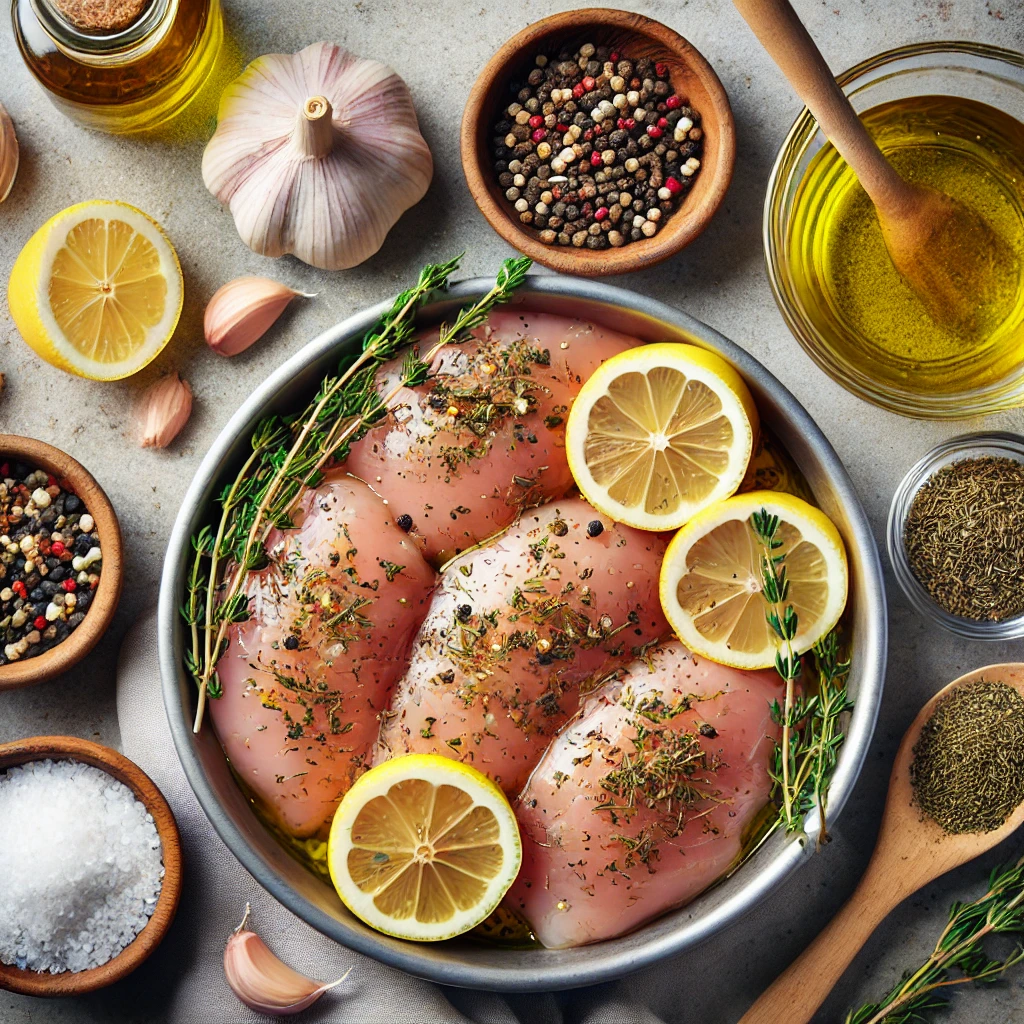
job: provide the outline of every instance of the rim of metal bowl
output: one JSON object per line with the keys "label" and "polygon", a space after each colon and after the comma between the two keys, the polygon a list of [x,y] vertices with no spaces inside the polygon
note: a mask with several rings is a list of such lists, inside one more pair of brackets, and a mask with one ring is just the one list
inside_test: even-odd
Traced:
{"label": "rim of metal bowl", "polygon": [[[762,216],[762,239],[767,275],[774,299],[788,328],[814,363],[843,388],[872,405],[913,418],[957,420],[1019,406],[1022,379],[1009,377],[984,387],[961,393],[923,397],[915,393],[892,390],[841,362],[821,341],[819,329],[801,312],[792,296],[791,276],[782,255],[788,241],[780,235],[780,211],[799,160],[798,143],[802,151],[818,131],[817,121],[804,106],[787,133],[773,163],[767,183]],[[919,57],[950,55],[988,60],[1024,70],[1024,54],[1010,49],[968,40],[935,40],[904,45],[877,53],[835,76],[838,84],[850,96],[881,79],[861,80],[864,76]],[[902,73],[895,67],[889,75]]]}
{"label": "rim of metal bowl", "polygon": [[[234,447],[292,379],[347,341],[358,339],[390,304],[390,299],[343,321],[313,340],[270,375],[235,412],[209,449],[184,497],[169,541],[160,591],[158,635],[164,701],[176,750],[189,782],[212,825],[242,865],[275,898],[318,931],[343,944],[411,974],[442,984],[498,991],[548,991],[605,982],[646,967],[709,938],[750,911],[813,852],[820,825],[816,810],[807,817],[807,839],[780,841],[777,853],[762,848],[758,857],[772,856],[755,872],[749,863],[742,868],[750,874],[741,887],[696,920],[683,920],[669,928],[655,929],[665,916],[622,938],[568,950],[508,950],[509,966],[465,962],[432,952],[424,944],[406,943],[372,932],[356,920],[336,920],[281,877],[223,806],[193,744],[191,705],[193,685],[185,676],[180,659],[183,633],[178,613],[194,528]],[[868,597],[864,635],[858,635],[857,659],[863,666],[856,702],[830,793],[829,820],[834,821],[848,799],[867,754],[878,712],[885,673],[887,634],[886,601],[878,552],[868,520],[849,476],[829,442],[799,402],[764,366],[734,343],[689,315],[633,292],[601,283],[546,275],[530,277],[518,295],[528,305],[531,296],[576,299],[648,321],[654,327],[663,322],[724,355],[783,412],[796,436],[823,468],[835,499],[842,505],[852,541],[861,555],[863,584]],[[479,277],[459,283],[423,312],[458,305],[485,292],[493,282]],[[542,966],[542,956],[561,953]],[[667,914],[685,916],[685,908]],[[263,829],[252,816],[252,829]]]}

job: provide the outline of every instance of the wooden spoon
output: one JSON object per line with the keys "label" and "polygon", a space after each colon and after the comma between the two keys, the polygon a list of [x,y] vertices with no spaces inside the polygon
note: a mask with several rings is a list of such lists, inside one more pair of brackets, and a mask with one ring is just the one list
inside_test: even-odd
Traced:
{"label": "wooden spoon", "polygon": [[970,335],[986,333],[1006,316],[1009,296],[1015,296],[1019,267],[1009,247],[992,229],[989,223],[961,202],[939,191],[907,182],[893,168],[872,139],[788,0],[733,0],[736,7],[814,117],[824,133],[853,170],[876,209],[885,243],[896,269],[924,303],[930,315],[940,325],[948,325]]}
{"label": "wooden spoon", "polygon": [[957,678],[927,702],[904,735],[893,766],[888,795],[877,843],[866,871],[856,889],[832,921],[741,1018],[740,1024],[807,1024],[873,931],[895,906],[929,882],[991,849],[1024,823],[1024,803],[1019,806],[1001,827],[988,833],[950,835],[913,804],[910,771],[914,745],[941,698],[960,685],[983,680],[1005,682],[1024,694],[1024,663],[1004,663],[981,668]]}

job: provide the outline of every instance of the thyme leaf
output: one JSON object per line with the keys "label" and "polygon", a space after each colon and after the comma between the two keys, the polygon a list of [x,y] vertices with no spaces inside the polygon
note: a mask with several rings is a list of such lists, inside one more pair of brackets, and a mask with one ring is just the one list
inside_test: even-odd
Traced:
{"label": "thyme leaf", "polygon": [[970,983],[990,983],[999,979],[1005,971],[1024,961],[1024,948],[1019,944],[1003,959],[991,956],[984,946],[989,935],[1024,933],[1024,856],[1015,863],[995,869],[989,877],[987,890],[980,898],[968,903],[955,902],[950,909],[948,921],[925,962],[902,978],[879,1002],[869,1003],[847,1013],[844,1024],[912,1024],[929,1020],[923,1014],[947,1006],[946,993],[958,986]]}
{"label": "thyme leaf", "polygon": [[471,330],[483,324],[494,305],[508,301],[525,278],[532,262],[524,257],[506,260],[493,287],[478,301],[462,309],[451,324],[442,325],[437,342],[422,356],[415,347],[406,352],[398,382],[384,395],[378,386],[377,370],[413,338],[416,311],[445,286],[462,257],[424,267],[416,284],[398,295],[380,319],[364,336],[359,354],[322,381],[312,401],[299,415],[266,417],[253,431],[250,454],[235,479],[224,487],[219,497],[220,515],[215,528],[205,525],[193,539],[194,555],[182,615],[190,629],[191,641],[184,665],[200,691],[193,730],[201,729],[207,697],[215,697],[220,691],[215,665],[227,647],[229,625],[247,620],[249,612],[245,584],[249,574],[267,565],[265,545],[271,530],[292,528],[292,512],[306,490],[319,484],[325,468],[347,456],[350,446],[385,415],[401,388],[423,382],[434,357],[443,346],[462,341]]}

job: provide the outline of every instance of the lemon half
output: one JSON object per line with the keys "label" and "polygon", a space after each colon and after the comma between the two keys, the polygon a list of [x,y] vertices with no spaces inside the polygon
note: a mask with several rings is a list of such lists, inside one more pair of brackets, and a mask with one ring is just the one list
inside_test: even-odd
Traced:
{"label": "lemon half", "polygon": [[69,207],[46,222],[31,238],[17,258],[9,280],[8,299],[12,317],[24,340],[47,362],[69,372],[95,380],[116,380],[133,374],[154,359],[171,338],[182,308],[183,288],[180,265],[172,245],[159,225],[140,210],[121,202],[93,201]]}
{"label": "lemon half", "polygon": [[644,530],[676,529],[707,505],[733,494],[742,481],[749,462],[759,421],[754,401],[740,375],[721,357],[692,345],[665,343],[640,346],[622,353],[605,362],[585,383],[569,412],[566,439],[568,461],[576,483],[589,502],[612,519]]}
{"label": "lemon half", "polygon": [[794,647],[799,654],[808,650],[837,623],[847,600],[848,572],[844,543],[834,525],[822,512],[796,496],[772,491],[755,491],[729,498],[703,511],[683,527],[669,545],[664,558],[660,580],[661,603],[666,616],[680,640],[693,651],[719,663],[743,669],[772,667],[779,641],[766,618],[769,607],[762,594],[761,558],[764,551],[751,524],[751,516],[762,509],[779,518],[777,557],[781,554],[790,586],[787,601],[799,617]]}
{"label": "lemon half", "polygon": [[506,797],[496,784],[472,767],[436,754],[412,754],[386,761],[362,775],[344,797],[333,820],[328,847],[328,861],[332,880],[344,904],[359,918],[380,932],[411,940],[436,941],[459,935],[483,921],[498,905],[518,873],[522,853],[517,821]]}

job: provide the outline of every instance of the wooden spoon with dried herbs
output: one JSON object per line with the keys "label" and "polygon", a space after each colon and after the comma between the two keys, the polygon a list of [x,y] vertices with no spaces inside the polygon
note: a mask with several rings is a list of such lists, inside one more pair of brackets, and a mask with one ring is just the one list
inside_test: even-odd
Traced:
{"label": "wooden spoon with dried herbs", "polygon": [[932,880],[990,850],[1024,823],[1024,663],[1008,663],[975,670],[953,681],[925,704],[904,736],[896,756],[878,840],[864,876],[843,908],[792,965],[772,984],[743,1017],[739,1024],[802,1024],[809,1021],[873,931],[894,907]]}

